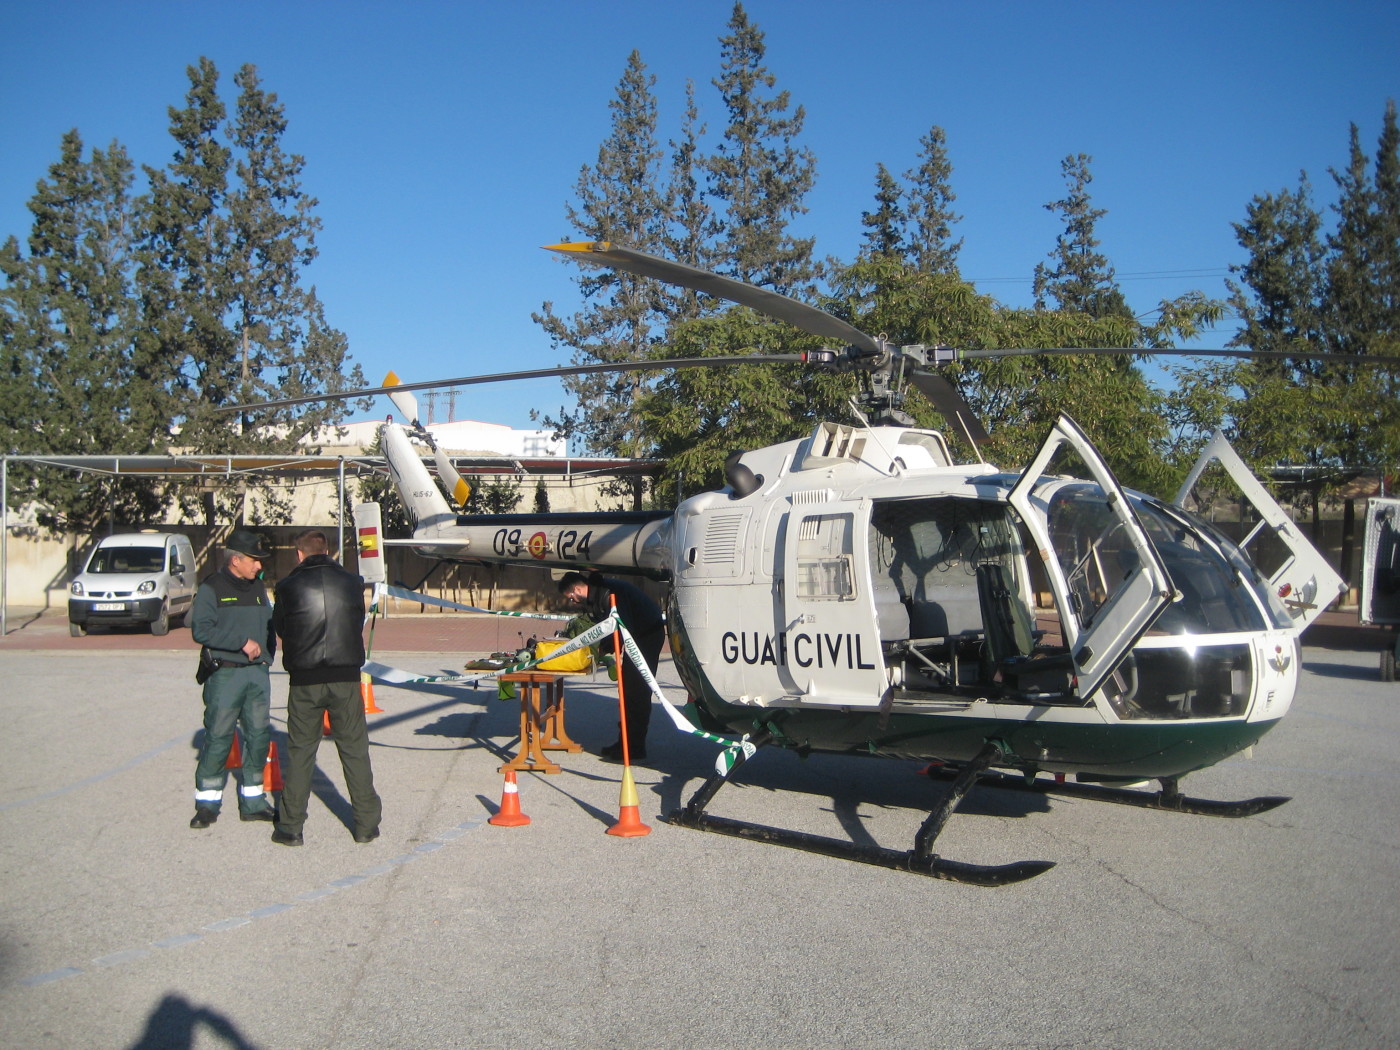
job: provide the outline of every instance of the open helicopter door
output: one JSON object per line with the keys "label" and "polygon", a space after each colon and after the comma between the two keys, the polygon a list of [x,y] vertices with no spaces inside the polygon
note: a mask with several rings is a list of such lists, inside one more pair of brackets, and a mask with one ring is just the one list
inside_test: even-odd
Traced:
{"label": "open helicopter door", "polygon": [[[1234,483],[1238,495],[1252,510],[1258,522],[1238,541],[1239,548],[1247,553],[1292,617],[1294,627],[1300,631],[1312,623],[1345,587],[1344,582],[1253,474],[1221,432],[1217,431],[1208,442],[1173,502],[1186,510],[1186,502],[1211,463],[1217,461]],[[1197,495],[1196,503],[1207,506],[1211,500]],[[1198,508],[1195,513],[1204,519],[1205,515]]]}
{"label": "open helicopter door", "polygon": [[796,493],[788,521],[784,557],[783,608],[785,661],[791,687],[805,703],[877,707],[886,689],[865,541],[870,525],[870,501],[833,501],[829,492]]}
{"label": "open helicopter door", "polygon": [[[1017,510],[1039,549],[1060,612],[1065,641],[1077,673],[1079,696],[1091,697],[1174,596],[1174,590],[1165,567],[1114,476],[1085,434],[1067,416],[1060,416],[1049,437],[1010,493],[1009,502]],[[1096,484],[1043,476],[1052,460],[1066,445],[1076,453]]]}

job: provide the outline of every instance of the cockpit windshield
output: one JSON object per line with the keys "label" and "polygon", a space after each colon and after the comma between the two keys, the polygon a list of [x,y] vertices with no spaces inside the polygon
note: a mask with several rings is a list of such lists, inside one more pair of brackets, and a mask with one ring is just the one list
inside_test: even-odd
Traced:
{"label": "cockpit windshield", "polygon": [[1135,500],[1135,509],[1167,566],[1181,599],[1167,608],[1154,626],[1157,631],[1176,634],[1259,630],[1266,627],[1286,629],[1294,626],[1286,609],[1273,599],[1269,586],[1255,566],[1228,538],[1204,521],[1171,507],[1148,500]]}
{"label": "cockpit windshield", "polygon": [[[1134,510],[1167,569],[1179,597],[1166,607],[1152,626],[1151,633],[1189,635],[1245,632],[1290,626],[1286,611],[1271,606],[1262,579],[1228,541],[1200,522],[1154,501],[1130,496]],[[1071,601],[1079,606],[1081,617],[1089,620],[1128,572],[1136,555],[1127,544],[1119,541],[1120,530],[1112,520],[1102,490],[1095,484],[1074,484],[1058,489],[1050,503],[1049,520],[1054,547],[1070,589]]]}

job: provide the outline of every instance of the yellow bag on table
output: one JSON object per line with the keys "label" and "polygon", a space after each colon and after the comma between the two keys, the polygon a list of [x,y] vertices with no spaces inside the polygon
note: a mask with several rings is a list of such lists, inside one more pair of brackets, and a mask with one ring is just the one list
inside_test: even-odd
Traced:
{"label": "yellow bag on table", "polygon": [[537,665],[538,670],[562,673],[590,673],[594,669],[592,648],[586,646],[553,659],[545,659],[550,653],[566,644],[569,639],[549,639],[536,642],[535,659],[544,661]]}

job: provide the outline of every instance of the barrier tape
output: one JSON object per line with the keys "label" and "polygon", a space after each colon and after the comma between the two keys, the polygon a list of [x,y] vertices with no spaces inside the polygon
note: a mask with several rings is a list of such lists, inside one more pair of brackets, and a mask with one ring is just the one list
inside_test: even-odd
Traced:
{"label": "barrier tape", "polygon": [[504,617],[558,620],[569,620],[572,615],[527,613],[486,609],[462,604],[421,593],[411,591],[399,586],[389,585],[385,589],[389,596],[447,609]]}
{"label": "barrier tape", "polygon": [[594,644],[613,633],[618,625],[611,617],[583,632],[543,657],[535,658],[494,669],[471,673],[444,672],[434,675],[410,672],[368,660],[362,669],[372,677],[384,683],[393,685],[411,683],[446,683],[459,684],[472,683],[504,673],[528,670],[543,662]]}
{"label": "barrier tape", "polygon": [[715,768],[720,775],[728,775],[738,761],[741,751],[745,759],[752,757],[758,748],[748,740],[748,733],[738,741],[713,734],[696,727],[672,701],[667,698],[649,669],[634,639],[619,619],[619,626],[626,654],[649,687],[654,698],[659,701],[677,729],[705,740],[723,745],[726,749],[716,757]]}
{"label": "barrier tape", "polygon": [[[497,669],[468,674],[446,672],[435,675],[417,674],[374,662],[367,662],[363,669],[375,679],[388,684],[423,683],[473,683],[499,674],[527,670],[543,662],[597,643],[617,631],[621,633],[624,651],[648,686],[654,698],[659,702],[677,730],[723,746],[725,750],[716,757],[715,768],[720,775],[727,775],[737,763],[741,754],[746,760],[756,753],[757,747],[750,742],[747,734],[738,740],[709,733],[692,724],[682,711],[662,691],[635,641],[615,610],[610,616],[552,651],[545,657],[524,661]],[[399,597],[412,594],[390,586],[389,593]],[[510,613],[504,615],[538,615]]]}

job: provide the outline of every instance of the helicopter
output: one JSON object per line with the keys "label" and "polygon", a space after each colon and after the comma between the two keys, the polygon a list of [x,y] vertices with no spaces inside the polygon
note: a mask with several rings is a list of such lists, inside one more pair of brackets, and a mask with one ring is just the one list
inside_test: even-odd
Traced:
{"label": "helicopter", "polygon": [[[1279,795],[1224,802],[1182,795],[1179,779],[1249,748],[1286,715],[1299,681],[1301,632],[1342,591],[1342,581],[1219,433],[1210,440],[1174,501],[1123,489],[1083,429],[1062,415],[1025,468],[1008,472],[984,462],[956,463],[942,432],[915,427],[901,408],[908,385],[924,394],[974,447],[988,436],[955,386],[934,369],[945,361],[1008,353],[890,346],[813,305],[606,241],[548,246],[571,259],[613,267],[742,303],[842,346],[809,353],[598,364],[409,384],[391,375],[383,387],[342,396],[388,393],[408,423],[385,422],[380,445],[414,531],[403,543],[429,558],[635,574],[666,582],[668,635],[675,668],[688,694],[687,714],[704,730],[751,744],[715,770],[668,822],[958,881],[996,885],[1030,878],[1054,866],[1046,860],[982,866],[942,857],[932,847],[959,801],[977,783],[1190,813],[1240,818],[1286,803]],[[443,486],[461,501],[466,484],[418,420],[411,389],[634,368],[694,367],[777,360],[857,374],[862,380],[853,423],[819,422],[807,437],[731,455],[722,489],[692,495],[673,510],[522,515],[461,515],[434,480],[413,442],[427,443]],[[765,747],[915,760],[953,785],[923,822],[909,851],[855,844],[719,817],[706,809],[735,771]],[[1227,473],[1258,524],[1237,544],[1188,507],[1193,489],[1208,469]]]}

